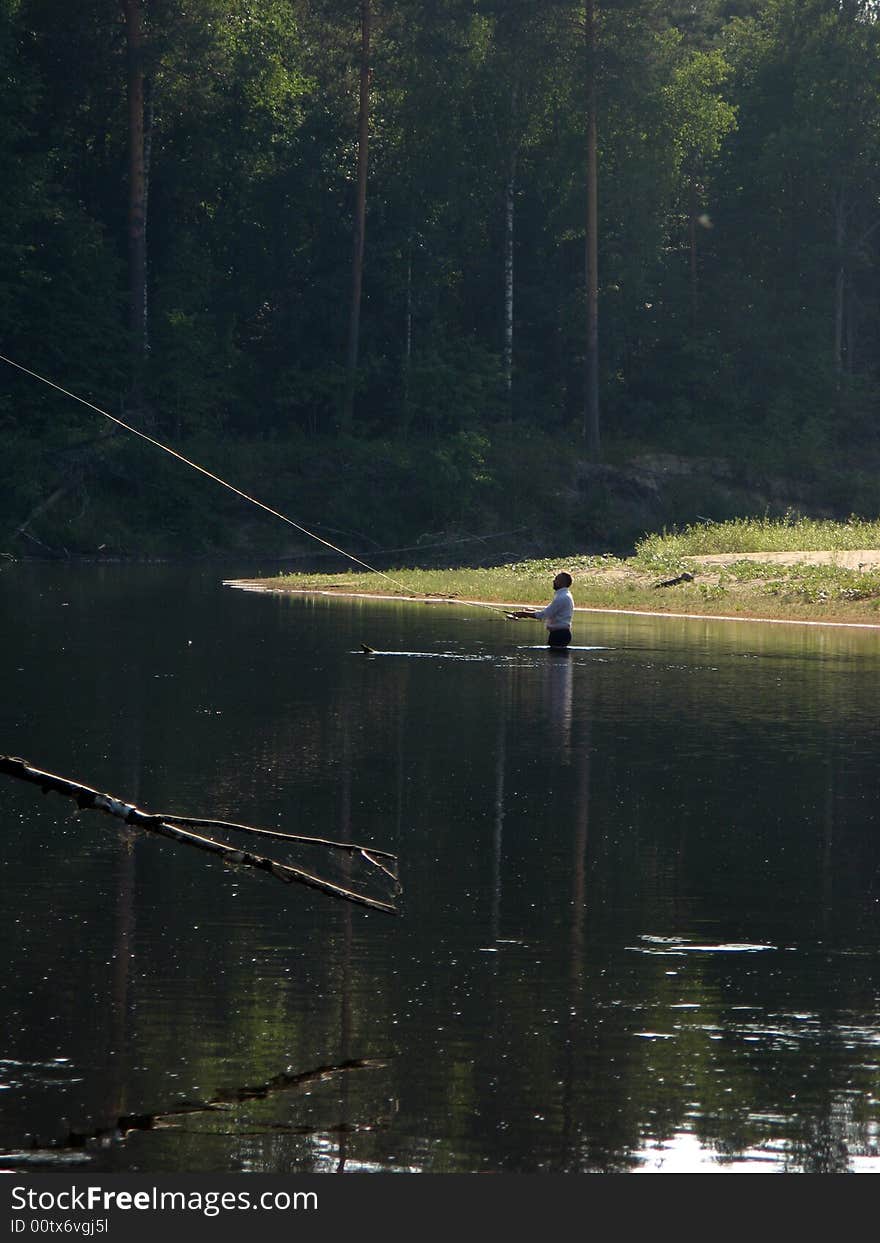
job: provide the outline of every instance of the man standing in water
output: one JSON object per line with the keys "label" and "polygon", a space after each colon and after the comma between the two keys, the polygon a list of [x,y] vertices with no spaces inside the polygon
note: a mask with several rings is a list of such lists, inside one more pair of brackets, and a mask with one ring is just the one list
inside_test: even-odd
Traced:
{"label": "man standing in water", "polygon": [[572,584],[572,577],[568,572],[560,571],[553,580],[554,596],[551,602],[541,610],[517,610],[507,615],[513,619],[530,619],[543,620],[547,629],[549,646],[556,648],[566,648],[572,639],[571,629],[574,607],[573,598],[569,589]]}

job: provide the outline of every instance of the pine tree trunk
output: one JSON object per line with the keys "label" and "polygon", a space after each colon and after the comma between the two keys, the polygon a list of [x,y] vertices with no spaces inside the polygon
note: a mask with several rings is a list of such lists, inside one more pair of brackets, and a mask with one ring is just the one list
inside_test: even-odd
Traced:
{"label": "pine tree trunk", "polygon": [[846,354],[845,359],[845,372],[850,377],[854,376],[856,367],[857,315],[857,302],[851,286],[853,282],[849,282],[846,295],[845,320],[846,324],[845,343]]}
{"label": "pine tree trunk", "polygon": [[408,433],[410,420],[410,379],[412,359],[413,331],[412,237],[410,235],[407,244],[406,283],[405,292],[404,331],[403,387],[402,392],[402,429],[404,433]]}
{"label": "pine tree trunk", "polygon": [[834,367],[839,383],[843,372],[846,292],[846,264],[845,259],[846,237],[846,203],[845,190],[842,186],[836,195],[835,204],[835,241],[837,256],[834,302],[834,333],[833,356]]}
{"label": "pine tree trunk", "polygon": [[586,238],[586,287],[587,335],[585,361],[585,395],[583,433],[589,456],[595,460],[600,456],[599,363],[598,330],[598,156],[597,123],[596,7],[595,0],[585,0],[585,23],[587,83],[587,203]]}
{"label": "pine tree trunk", "polygon": [[353,420],[354,397],[359,351],[360,321],[364,252],[369,130],[369,107],[371,8],[370,0],[361,0],[361,45],[357,177],[351,296],[346,364],[346,378],[341,421],[342,430],[350,430]]}
{"label": "pine tree trunk", "polygon": [[150,322],[149,285],[147,272],[148,262],[148,248],[147,235],[149,215],[149,201],[151,169],[154,111],[154,99],[153,78],[144,77],[144,125],[143,148],[144,181],[143,198],[143,286],[142,291],[143,321],[143,343],[145,356],[150,351]]}
{"label": "pine tree trunk", "polygon": [[132,355],[132,398],[136,406],[142,402],[142,374],[147,345],[146,234],[146,178],[144,100],[144,29],[142,0],[124,0],[128,65],[127,79],[129,149],[128,222],[129,290],[129,321]]}
{"label": "pine tree trunk", "polygon": [[698,324],[698,271],[697,248],[697,229],[696,231],[698,201],[696,180],[692,175],[689,180],[689,264],[691,332],[695,334]]}
{"label": "pine tree trunk", "polygon": [[505,191],[504,279],[504,343],[503,360],[505,381],[509,404],[512,390],[514,332],[514,248],[515,226],[516,153],[512,152]]}

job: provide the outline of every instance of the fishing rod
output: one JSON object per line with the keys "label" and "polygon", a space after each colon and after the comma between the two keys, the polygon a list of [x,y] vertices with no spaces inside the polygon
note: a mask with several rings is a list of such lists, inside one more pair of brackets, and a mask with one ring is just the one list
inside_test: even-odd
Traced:
{"label": "fishing rod", "polygon": [[[1,361],[94,411],[120,427],[173,457],[248,502],[366,570],[383,578],[409,595],[413,594],[412,590],[399,580],[334,544],[282,513],[226,481],[167,445],[75,393],[0,353]],[[482,602],[459,600],[445,598],[447,602],[491,609],[509,618],[508,613],[502,607]]]}

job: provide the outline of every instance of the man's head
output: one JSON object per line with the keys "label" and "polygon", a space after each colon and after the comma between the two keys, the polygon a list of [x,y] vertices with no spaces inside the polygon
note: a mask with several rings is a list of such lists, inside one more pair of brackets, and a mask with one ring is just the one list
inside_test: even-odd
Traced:
{"label": "man's head", "polygon": [[572,577],[567,571],[560,571],[553,580],[553,586],[555,590],[572,587]]}

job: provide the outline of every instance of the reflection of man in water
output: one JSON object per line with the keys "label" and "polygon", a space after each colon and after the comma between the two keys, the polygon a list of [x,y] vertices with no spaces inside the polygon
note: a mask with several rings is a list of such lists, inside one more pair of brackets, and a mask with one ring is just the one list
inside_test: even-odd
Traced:
{"label": "reflection of man in water", "polygon": [[568,572],[560,571],[553,580],[555,594],[550,603],[541,610],[517,610],[508,615],[515,619],[532,619],[543,620],[548,632],[548,643],[551,647],[565,648],[572,640],[571,627],[574,608],[573,598],[569,589],[572,584],[572,577]]}

